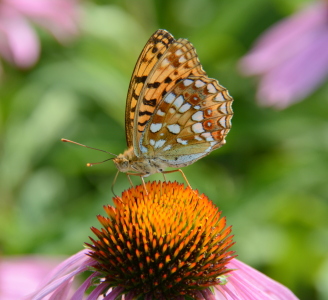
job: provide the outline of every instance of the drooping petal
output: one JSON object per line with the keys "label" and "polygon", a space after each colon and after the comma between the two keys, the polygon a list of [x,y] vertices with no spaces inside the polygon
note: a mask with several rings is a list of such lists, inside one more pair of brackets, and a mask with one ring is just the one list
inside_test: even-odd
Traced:
{"label": "drooping petal", "polygon": [[86,290],[90,287],[94,278],[94,277],[98,275],[97,273],[92,273],[83,283],[74,294],[71,299],[72,300],[82,300]]}
{"label": "drooping petal", "polygon": [[66,260],[57,266],[53,271],[48,277],[46,280],[50,281],[54,278],[60,277],[61,276],[65,274],[68,274],[73,271],[84,266],[85,265],[87,265],[90,260],[90,259],[87,255],[90,251],[86,249],[83,249]]}
{"label": "drooping petal", "polygon": [[119,288],[114,288],[111,292],[106,295],[103,300],[114,300],[125,290],[122,288],[117,287]]}
{"label": "drooping petal", "polygon": [[37,291],[36,293],[32,295],[29,299],[34,300],[40,300],[54,292],[60,292],[61,289],[71,285],[73,279],[76,275],[85,271],[94,264],[94,260],[87,256],[88,250],[82,250],[65,261],[58,266],[48,277]]}
{"label": "drooping petal", "polygon": [[[68,296],[73,282],[73,278],[70,278],[70,279],[63,282],[55,291],[50,297],[49,300],[62,300],[67,299]],[[44,300],[45,298],[40,298]],[[47,298],[49,297],[45,297]]]}
{"label": "drooping petal", "polygon": [[[87,298],[86,300],[97,300],[104,289],[106,289],[108,285],[106,282],[103,282],[99,284],[90,294]],[[73,298],[70,300],[74,300]]]}

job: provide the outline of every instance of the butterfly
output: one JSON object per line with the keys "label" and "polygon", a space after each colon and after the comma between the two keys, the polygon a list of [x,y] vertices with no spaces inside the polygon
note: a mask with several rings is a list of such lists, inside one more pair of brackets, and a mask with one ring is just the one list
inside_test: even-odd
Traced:
{"label": "butterfly", "polygon": [[225,138],[231,128],[232,106],[233,99],[225,88],[219,84],[217,80],[208,77],[200,63],[194,47],[187,39],[175,39],[168,31],[160,29],[151,36],[140,54],[132,75],[127,96],[125,118],[125,128],[127,145],[128,149],[114,158],[113,160],[119,172],[146,177],[155,173],[169,173],[173,171],[164,171],[169,167],[174,167],[177,172],[182,167],[188,166],[226,143]]}

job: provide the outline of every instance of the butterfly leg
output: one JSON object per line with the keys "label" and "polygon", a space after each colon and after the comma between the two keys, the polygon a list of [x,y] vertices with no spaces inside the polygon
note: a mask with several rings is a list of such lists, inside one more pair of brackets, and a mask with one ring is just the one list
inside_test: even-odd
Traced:
{"label": "butterfly leg", "polygon": [[166,171],[162,172],[162,173],[164,177],[164,173],[165,174],[176,172],[180,172],[182,175],[189,188],[193,189],[192,188],[184,173],[181,169],[175,169],[177,170]]}
{"label": "butterfly leg", "polygon": [[164,173],[162,173],[165,183],[167,181],[166,177]]}
{"label": "butterfly leg", "polygon": [[132,188],[133,186],[134,188],[133,182],[132,182],[129,174],[126,174]]}
{"label": "butterfly leg", "polygon": [[187,178],[184,173],[181,169],[178,169],[178,170],[181,174],[186,182],[189,188],[192,189],[192,188],[188,180],[187,179]]}
{"label": "butterfly leg", "polygon": [[113,182],[111,186],[111,190],[115,197],[117,197],[114,191],[114,186],[116,182],[119,172],[118,170],[114,178]]}
{"label": "butterfly leg", "polygon": [[148,195],[148,193],[145,183],[143,176],[140,176],[141,179],[145,190],[147,195]]}
{"label": "butterfly leg", "polygon": [[[145,183],[143,176],[146,174],[142,173],[132,173],[128,172],[126,173],[129,177],[129,175],[140,176],[141,179],[145,190],[146,192],[147,195],[148,193]],[[130,182],[132,183],[131,180]],[[132,185],[133,187],[133,184]]]}

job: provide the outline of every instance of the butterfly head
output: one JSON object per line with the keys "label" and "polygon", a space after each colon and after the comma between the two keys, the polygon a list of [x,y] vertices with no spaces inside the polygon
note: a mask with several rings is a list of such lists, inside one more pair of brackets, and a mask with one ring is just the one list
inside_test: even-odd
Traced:
{"label": "butterfly head", "polygon": [[135,165],[136,159],[136,157],[134,153],[133,147],[131,147],[122,154],[119,154],[116,158],[112,159],[116,166],[119,171],[124,173],[131,172],[137,172],[142,173],[142,171],[138,169]]}
{"label": "butterfly head", "polygon": [[133,147],[131,147],[122,154],[119,155],[115,158],[113,160],[116,166],[119,171],[124,173],[131,172],[137,173],[144,177],[153,174],[163,172],[166,167],[167,166],[155,158],[148,158],[138,157],[135,155]]}
{"label": "butterfly head", "polygon": [[130,171],[130,164],[129,160],[125,158],[121,153],[119,156],[113,159],[113,163],[114,162],[116,166],[119,171],[125,173],[129,171]]}

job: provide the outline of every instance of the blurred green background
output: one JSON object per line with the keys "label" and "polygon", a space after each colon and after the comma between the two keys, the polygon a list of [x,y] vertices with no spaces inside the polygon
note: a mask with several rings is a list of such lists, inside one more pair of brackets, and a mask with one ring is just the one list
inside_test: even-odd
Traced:
{"label": "blurred green background", "polygon": [[[255,101],[256,79],[242,77],[237,71],[237,62],[250,48],[257,37],[271,25],[290,14],[300,5],[301,1],[273,0],[227,1],[201,0],[153,1],[149,0],[99,1],[80,2],[81,17],[79,37],[64,47],[43,32],[39,32],[42,49],[41,58],[32,69],[21,71],[3,62],[5,72],[0,81],[0,130],[1,134],[0,173],[0,250],[2,255],[25,254],[72,254],[80,250],[91,234],[90,226],[99,227],[95,215],[104,214],[101,206],[111,202],[111,186],[116,170],[112,161],[88,169],[85,163],[101,161],[109,157],[103,153],[60,142],[62,137],[118,154],[126,149],[124,126],[125,100],[131,74],[140,52],[151,34],[159,28],[167,29],[177,38],[187,38],[194,44],[203,66],[210,77],[217,78],[235,99],[233,124],[225,146],[183,170],[193,187],[208,195],[220,208],[233,228],[236,244],[234,248],[240,259],[287,286],[301,299],[328,299],[328,183],[328,119],[328,85],[324,84],[307,99],[284,110],[260,107]],[[127,177],[121,174],[114,188],[117,195],[130,186]],[[179,174],[168,174],[169,180],[184,181]],[[146,180],[162,180],[160,175],[154,175]],[[134,178],[134,183],[140,183],[140,178]]]}

